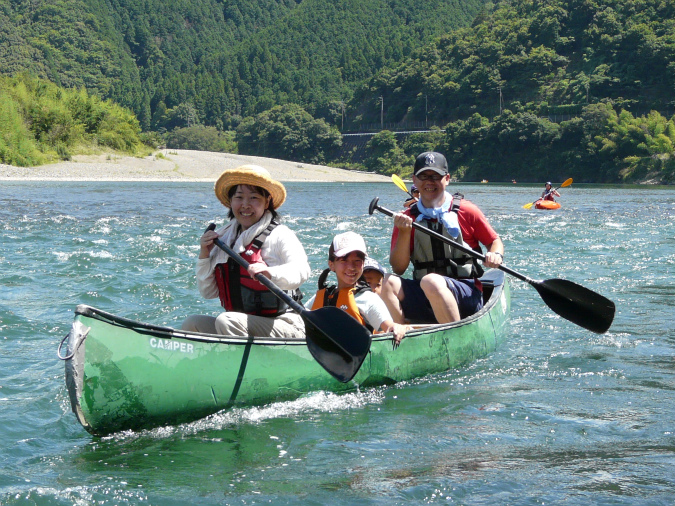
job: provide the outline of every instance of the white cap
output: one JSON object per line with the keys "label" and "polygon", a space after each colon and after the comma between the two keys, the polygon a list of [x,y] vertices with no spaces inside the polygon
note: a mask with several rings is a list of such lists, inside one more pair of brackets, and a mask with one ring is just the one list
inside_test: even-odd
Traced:
{"label": "white cap", "polygon": [[365,255],[367,255],[366,246],[363,238],[359,234],[352,232],[344,232],[346,233],[339,234],[334,237],[331,248],[335,257],[343,257],[354,251],[362,252]]}

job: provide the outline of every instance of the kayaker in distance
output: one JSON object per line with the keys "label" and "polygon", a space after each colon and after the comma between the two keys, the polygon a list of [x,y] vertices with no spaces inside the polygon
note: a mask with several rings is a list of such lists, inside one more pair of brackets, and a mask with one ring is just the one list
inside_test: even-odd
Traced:
{"label": "kayaker in distance", "polygon": [[552,187],[551,182],[547,182],[545,185],[545,189],[542,193],[541,198],[543,200],[555,201],[554,196],[560,197],[561,196],[557,190],[553,188]]}
{"label": "kayaker in distance", "polygon": [[353,232],[345,232],[334,237],[329,248],[328,264],[329,270],[335,272],[338,282],[337,286],[325,286],[326,270],[320,278],[319,291],[305,303],[305,307],[312,310],[331,305],[342,309],[371,330],[380,330],[384,332],[393,332],[395,344],[400,343],[408,327],[394,322],[382,299],[370,290],[368,284],[358,282],[362,276],[367,253],[365,242],[361,236]]}
{"label": "kayaker in distance", "polygon": [[[488,250],[485,254],[485,267],[496,267],[502,263],[504,248],[502,241],[478,207],[459,194],[451,195],[445,191],[450,179],[447,162],[442,154],[435,152],[425,152],[418,156],[414,165],[413,182],[420,191],[420,202],[401,213],[395,213],[391,247],[390,264],[395,275],[388,275],[385,279],[381,295],[395,321],[401,323],[408,321],[432,323],[445,323],[455,321],[473,314],[483,306],[482,287],[478,279],[484,271],[475,259],[426,234],[414,234],[413,221],[478,250],[483,243]],[[400,277],[413,262],[413,280]]]}
{"label": "kayaker in distance", "polygon": [[412,185],[410,192],[412,196],[405,201],[404,202],[404,206],[407,210],[410,206],[418,202],[419,198],[419,189],[414,185]]}
{"label": "kayaker in distance", "polygon": [[[219,298],[226,311],[217,316],[191,315],[182,323],[182,330],[242,336],[265,336],[285,338],[305,338],[304,323],[300,315],[288,309],[287,305],[254,278],[256,274],[261,273],[295,298],[299,300],[299,288],[309,277],[311,271],[304,248],[293,232],[279,221],[277,210],[286,200],[286,190],[281,183],[273,179],[267,170],[255,165],[245,165],[222,173],[215,184],[216,197],[229,209],[229,223],[218,230],[207,230],[200,239],[200,251],[196,266],[197,284],[201,295],[208,299]],[[217,237],[251,263],[247,271],[213,243]]]}

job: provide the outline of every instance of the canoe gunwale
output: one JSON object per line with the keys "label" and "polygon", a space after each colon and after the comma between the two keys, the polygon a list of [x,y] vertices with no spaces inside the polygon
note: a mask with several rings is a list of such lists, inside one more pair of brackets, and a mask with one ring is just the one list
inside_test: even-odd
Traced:
{"label": "canoe gunwale", "polygon": [[[454,322],[439,324],[429,324],[424,326],[407,332],[405,338],[444,331],[469,325],[481,319],[488,314],[499,301],[504,287],[504,272],[494,269],[488,272],[489,276],[481,280],[483,285],[492,287],[492,292],[489,298],[482,308],[477,312],[463,319]],[[392,339],[392,333],[386,334],[377,334],[373,336],[373,341]]]}
{"label": "canoe gunwale", "polygon": [[[218,334],[201,333],[144,323],[139,321],[119,316],[85,304],[79,304],[75,310],[75,314],[103,321],[115,326],[131,329],[139,333],[150,335],[154,337],[166,339],[179,338],[197,342],[242,345],[248,345],[252,344],[272,346],[306,346],[306,339],[288,339],[257,336],[226,336]],[[414,328],[407,332],[406,336],[416,336],[455,328],[471,324],[485,316],[498,301],[504,284],[504,273],[498,270],[490,270],[482,280],[483,285],[489,286],[493,289],[490,297],[481,310],[470,316],[459,321],[441,324],[426,324],[422,327]],[[392,340],[394,335],[390,332],[373,335],[373,341]]]}
{"label": "canoe gunwale", "polygon": [[[129,329],[136,332],[166,339],[179,338],[198,342],[228,344],[236,344],[245,345],[251,343],[251,336],[226,336],[218,334],[201,333],[148,324],[135,320],[125,318],[85,304],[77,305],[75,313],[79,315],[100,320],[112,325]],[[277,345],[306,345],[305,339],[285,339],[253,336],[254,344]]]}

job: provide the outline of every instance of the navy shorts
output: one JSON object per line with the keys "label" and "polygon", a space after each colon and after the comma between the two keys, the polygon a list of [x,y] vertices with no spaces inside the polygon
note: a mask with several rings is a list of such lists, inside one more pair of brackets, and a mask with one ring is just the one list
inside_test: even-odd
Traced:
{"label": "navy shorts", "polygon": [[[438,323],[435,317],[430,303],[420,286],[419,280],[401,278],[402,289],[404,297],[401,302],[401,306],[405,318],[413,322],[428,323]],[[476,288],[474,280],[470,279],[463,279],[459,280],[448,277],[444,277],[449,288],[452,292],[458,302],[458,306],[461,319],[474,314],[483,307],[483,301],[482,292]]]}

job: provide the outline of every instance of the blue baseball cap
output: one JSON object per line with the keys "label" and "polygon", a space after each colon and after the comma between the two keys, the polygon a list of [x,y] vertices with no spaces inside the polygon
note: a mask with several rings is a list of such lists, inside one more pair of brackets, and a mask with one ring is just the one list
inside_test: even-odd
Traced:
{"label": "blue baseball cap", "polygon": [[370,257],[366,257],[364,262],[363,271],[370,270],[375,270],[379,272],[383,275],[386,275],[386,270],[379,262],[374,259]]}

